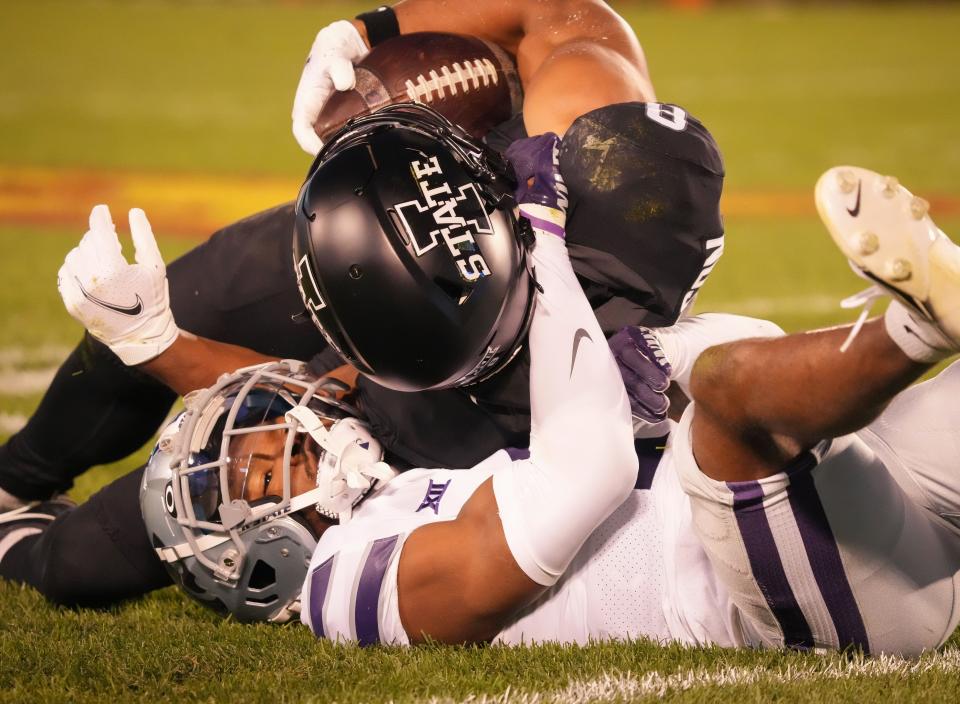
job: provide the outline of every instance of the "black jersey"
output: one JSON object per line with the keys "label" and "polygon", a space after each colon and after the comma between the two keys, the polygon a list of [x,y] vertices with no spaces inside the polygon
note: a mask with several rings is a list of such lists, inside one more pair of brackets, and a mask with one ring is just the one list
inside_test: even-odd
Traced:
{"label": "black jersey", "polygon": [[[718,208],[724,172],[720,151],[709,132],[698,120],[678,106],[655,103],[626,103],[603,107],[578,118],[563,137],[559,164],[569,191],[566,242],[573,267],[607,336],[626,325],[664,326],[674,323],[702,284],[723,250],[723,225]],[[524,352],[495,377],[466,388],[410,394],[389,390],[361,378],[361,398],[377,433],[402,460],[419,467],[471,466],[503,446],[527,446],[529,427],[529,356]],[[485,141],[500,152],[516,140],[527,136],[520,115],[490,132]]]}

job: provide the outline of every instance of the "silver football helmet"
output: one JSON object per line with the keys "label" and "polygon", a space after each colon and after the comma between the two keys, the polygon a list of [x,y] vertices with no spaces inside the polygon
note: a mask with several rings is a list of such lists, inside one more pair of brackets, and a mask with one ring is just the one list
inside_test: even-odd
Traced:
{"label": "silver football helmet", "polygon": [[[333,522],[349,521],[353,507],[396,475],[382,460],[383,450],[354,407],[335,398],[348,388],[336,379],[312,377],[301,362],[283,361],[249,367],[221,377],[215,385],[184,397],[186,410],[164,430],[148,462],[140,492],[141,511],[154,548],[177,584],[201,603],[243,621],[285,621],[299,613],[299,595],[319,536],[305,515],[313,510]],[[262,460],[282,471],[282,490],[257,498],[248,498],[247,473]],[[306,490],[294,494],[294,483],[304,484],[305,476],[314,480]]]}

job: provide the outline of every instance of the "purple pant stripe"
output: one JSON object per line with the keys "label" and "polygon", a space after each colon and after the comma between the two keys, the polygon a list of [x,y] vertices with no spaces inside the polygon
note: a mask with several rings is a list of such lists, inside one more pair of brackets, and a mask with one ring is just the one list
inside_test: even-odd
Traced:
{"label": "purple pant stripe", "polygon": [[812,454],[806,454],[795,466],[787,470],[790,480],[789,499],[813,574],[836,631],[840,649],[852,646],[861,648],[865,653],[869,653],[869,644],[863,620],[844,569],[837,543],[815,485],[812,470],[817,464]]}
{"label": "purple pant stripe", "polygon": [[309,606],[313,633],[318,638],[326,637],[323,619],[323,609],[332,574],[333,555],[313,571],[310,578],[310,599]]}
{"label": "purple pant stripe", "polygon": [[380,643],[378,615],[378,605],[384,576],[399,536],[395,535],[374,541],[362,570],[357,589],[355,612],[356,633],[359,644],[364,646]]}
{"label": "purple pant stripe", "polygon": [[550,233],[562,238],[565,237],[565,228],[553,222],[532,216],[527,214],[523,214],[530,222],[533,227]]}
{"label": "purple pant stripe", "polygon": [[808,649],[813,647],[813,636],[809,625],[797,601],[786,575],[763,505],[763,491],[758,481],[744,482],[728,482],[727,486],[734,492],[733,509],[746,550],[754,578],[771,611],[781,628],[784,638],[784,645],[791,648]]}

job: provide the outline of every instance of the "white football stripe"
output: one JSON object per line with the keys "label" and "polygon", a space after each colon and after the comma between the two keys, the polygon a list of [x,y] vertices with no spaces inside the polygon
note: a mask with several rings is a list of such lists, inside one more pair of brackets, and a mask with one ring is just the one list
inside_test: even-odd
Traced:
{"label": "white football stripe", "polygon": [[[458,702],[465,704],[574,704],[607,701],[629,701],[641,697],[662,697],[668,694],[696,689],[763,684],[798,683],[892,676],[903,678],[920,676],[929,673],[960,673],[960,650],[952,648],[908,660],[894,656],[865,657],[859,656],[847,658],[837,655],[813,657],[799,664],[791,664],[776,670],[760,666],[748,667],[699,668],[666,674],[655,671],[643,674],[613,673],[589,680],[575,680],[562,689],[552,692],[529,692],[510,688],[497,695],[472,695]],[[431,704],[454,704],[457,700],[442,698],[422,700]]]}
{"label": "white football stripe", "polygon": [[695,313],[712,311],[728,313],[734,313],[758,317],[774,317],[778,314],[819,314],[828,313],[840,310],[840,301],[843,296],[819,294],[817,295],[773,297],[753,297],[720,301],[698,302],[695,306]]}
{"label": "white football stripe", "polygon": [[13,346],[0,348],[0,397],[32,395],[43,392],[49,385],[59,365],[70,352],[70,348],[56,345],[45,345],[36,348]]}
{"label": "white football stripe", "polygon": [[58,364],[64,360],[73,348],[60,345],[43,345],[38,347],[12,346],[0,348],[0,368],[22,366],[28,363],[35,363]]}
{"label": "white football stripe", "polygon": [[43,392],[49,385],[57,370],[57,366],[39,369],[21,370],[0,368],[0,396],[23,396]]}
{"label": "white football stripe", "polygon": [[27,423],[27,417],[21,414],[11,414],[0,412],[0,434],[12,434],[20,430]]}

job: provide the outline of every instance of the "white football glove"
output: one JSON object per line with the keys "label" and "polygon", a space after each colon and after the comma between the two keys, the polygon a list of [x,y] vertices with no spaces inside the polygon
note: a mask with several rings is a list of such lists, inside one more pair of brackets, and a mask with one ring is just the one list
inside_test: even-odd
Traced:
{"label": "white football glove", "polygon": [[326,101],[334,91],[345,91],[354,88],[356,79],[353,65],[368,54],[369,50],[356,27],[348,20],[339,20],[321,29],[312,45],[297,88],[292,110],[293,134],[302,149],[312,155],[317,155],[323,143],[315,132],[313,126]]}
{"label": "white football glove", "polygon": [[95,337],[106,345],[127,365],[141,364],[157,356],[173,344],[179,333],[170,308],[165,266],[144,211],[136,208],[129,211],[130,230],[135,249],[136,264],[129,264],[124,257],[108,207],[102,204],[94,207],[90,215],[89,226],[79,245],[69,252],[58,274],[58,288],[68,312]]}

